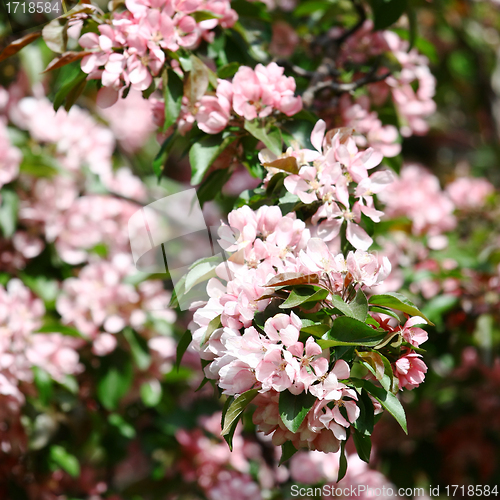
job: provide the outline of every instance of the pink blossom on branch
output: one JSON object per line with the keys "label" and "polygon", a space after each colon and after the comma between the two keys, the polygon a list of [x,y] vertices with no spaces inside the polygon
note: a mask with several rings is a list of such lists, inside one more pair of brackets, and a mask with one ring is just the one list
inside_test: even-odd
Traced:
{"label": "pink blossom on branch", "polygon": [[295,79],[284,76],[284,69],[273,62],[266,66],[257,63],[255,69],[245,66],[241,66],[233,77],[232,82],[219,79],[215,96],[207,95],[201,98],[196,116],[196,120],[200,129],[209,134],[215,134],[223,131],[234,114],[238,117],[242,117],[246,120],[252,120],[256,118],[266,118],[276,111],[291,117],[302,109],[302,102],[300,96],[295,96]]}

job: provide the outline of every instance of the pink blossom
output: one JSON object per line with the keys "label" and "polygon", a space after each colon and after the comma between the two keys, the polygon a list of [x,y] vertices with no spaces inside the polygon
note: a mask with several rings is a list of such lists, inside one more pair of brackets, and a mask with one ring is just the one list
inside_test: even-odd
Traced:
{"label": "pink blossom", "polygon": [[471,209],[483,207],[487,198],[496,190],[490,182],[485,179],[479,178],[461,177],[446,186],[446,191],[448,195],[457,208],[462,209]]}
{"label": "pink blossom", "polygon": [[107,120],[113,133],[120,144],[127,152],[133,152],[138,150],[144,146],[149,137],[156,128],[153,122],[152,117],[151,104],[137,91],[131,90],[125,99],[120,99],[113,105],[100,111],[101,115]]}
{"label": "pink blossom", "polygon": [[219,79],[219,83],[216,96],[204,96],[200,101],[198,111],[195,118],[198,123],[199,128],[203,131],[209,134],[216,134],[222,131],[227,125],[231,115],[231,98],[232,90],[229,86],[227,95],[222,90],[229,85],[225,82]]}
{"label": "pink blossom", "polygon": [[45,312],[43,302],[38,298],[34,297],[28,288],[18,279],[11,279],[8,283],[6,288],[0,287],[0,329],[2,333],[0,340],[0,393],[12,399],[14,410],[24,403],[24,396],[18,387],[21,383],[31,384],[33,380],[32,366],[36,366],[46,371],[56,380],[62,381],[65,375],[79,373],[82,369],[76,349],[80,343],[78,339],[62,335],[58,333],[35,333],[42,325],[42,318]]}
{"label": "pink blossom", "polygon": [[293,358],[291,353],[288,350],[274,349],[265,353],[263,358],[255,370],[255,374],[258,381],[261,382],[263,392],[273,389],[279,393],[291,387],[296,377],[298,364]]}
{"label": "pink blossom", "polygon": [[362,147],[369,146],[380,153],[385,157],[393,157],[399,154],[401,150],[401,145],[398,141],[399,136],[396,127],[389,125],[383,125],[375,111],[370,111],[370,98],[367,96],[361,96],[353,102],[348,94],[343,94],[340,99],[340,108],[345,126],[352,127],[355,131],[355,140],[357,145]]}
{"label": "pink blossom", "polygon": [[454,228],[457,223],[453,215],[454,205],[446,193],[441,190],[438,179],[432,174],[422,167],[417,165],[406,165],[401,170],[400,177],[379,194],[379,199],[386,204],[385,212],[390,217],[407,216],[412,222],[412,230],[414,234],[421,234],[436,235]]}
{"label": "pink blossom", "polygon": [[77,277],[66,279],[63,284],[63,293],[57,299],[56,307],[64,323],[73,325],[83,334],[91,339],[96,338],[101,331],[113,334],[120,332],[124,327],[129,325],[140,331],[144,329],[146,321],[146,310],[152,315],[163,316],[161,311],[154,307],[154,302],[159,300],[162,307],[170,320],[176,317],[165,308],[169,300],[169,296],[158,283],[150,282],[139,284],[137,288],[132,285],[124,283],[124,279],[133,272],[132,259],[128,254],[117,254],[109,261],[102,261],[85,266]]}
{"label": "pink blossom", "polygon": [[341,399],[342,395],[342,391],[346,386],[338,381],[349,378],[350,372],[349,366],[347,364],[344,360],[338,360],[335,364],[333,368],[326,377],[321,377],[318,384],[311,385],[309,388],[309,392],[313,394],[320,400],[326,400],[328,401]]}
{"label": "pink blossom", "polygon": [[270,115],[275,108],[288,116],[292,116],[302,109],[302,102],[300,97],[295,97],[295,82],[293,78],[284,76],[284,68],[280,67],[275,63],[271,63],[266,67],[259,63],[254,70],[248,67],[242,66],[235,75],[232,82],[233,98],[233,108],[236,113],[249,121],[257,117],[263,118]]}
{"label": "pink blossom", "polygon": [[305,349],[302,342],[298,342],[289,347],[288,351],[297,358],[300,366],[294,385],[290,390],[293,394],[298,394],[308,389],[313,382],[325,375],[328,370],[329,358],[324,356],[321,347],[316,343],[312,337],[309,337],[306,342]]}
{"label": "pink blossom", "polygon": [[418,347],[421,344],[427,341],[428,335],[426,331],[413,325],[423,324],[427,323],[423,319],[417,316],[408,319],[401,329],[401,334],[405,340],[414,346]]}
{"label": "pink blossom", "polygon": [[302,326],[301,320],[292,311],[290,315],[280,313],[269,319],[265,322],[264,329],[267,336],[274,342],[280,342],[285,346],[290,347],[298,342],[299,333]]}
{"label": "pink blossom", "polygon": [[383,257],[381,263],[379,263],[378,258],[374,255],[357,249],[356,252],[349,252],[346,260],[347,268],[352,277],[355,282],[363,284],[370,287],[384,280],[389,274],[391,270],[391,265],[387,257]]}
{"label": "pink blossom", "polygon": [[424,380],[427,367],[422,360],[422,356],[412,351],[400,357],[393,365],[395,375],[399,381],[400,391],[404,388],[411,390],[419,386]]}
{"label": "pink blossom", "polygon": [[56,114],[49,100],[43,98],[25,97],[10,111],[13,122],[20,128],[29,132],[33,139],[41,143],[52,144],[56,145],[54,154],[64,168],[74,173],[79,172],[85,164],[92,172],[103,178],[110,176],[112,168],[111,158],[115,145],[114,137],[110,130],[96,122],[94,118],[86,111],[76,106],[72,107],[69,113],[61,107]]}

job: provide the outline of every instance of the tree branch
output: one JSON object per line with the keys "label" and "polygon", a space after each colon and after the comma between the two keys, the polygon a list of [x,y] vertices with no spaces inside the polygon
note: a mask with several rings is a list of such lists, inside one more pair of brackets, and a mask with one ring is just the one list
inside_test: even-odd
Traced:
{"label": "tree branch", "polygon": [[328,89],[332,91],[336,94],[339,94],[347,92],[352,92],[365,85],[385,80],[389,76],[391,75],[391,72],[387,72],[380,75],[376,75],[377,66],[373,68],[373,69],[362,77],[352,82],[346,83],[340,83],[332,80],[324,81],[320,81],[309,87],[303,94],[303,101],[308,106],[311,104],[315,94],[321,90]]}

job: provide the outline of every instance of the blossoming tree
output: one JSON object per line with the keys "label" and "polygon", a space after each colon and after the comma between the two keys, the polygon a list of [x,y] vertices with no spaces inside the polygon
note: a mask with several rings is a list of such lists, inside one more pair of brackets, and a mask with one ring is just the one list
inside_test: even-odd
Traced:
{"label": "blossoming tree", "polygon": [[[486,378],[499,367],[482,365],[474,348],[458,353],[455,371],[446,371],[447,355],[441,339],[425,352],[421,345],[458,319],[457,303],[475,320],[479,348],[493,344],[498,300],[498,210],[494,211],[495,189],[489,181],[460,175],[443,190],[437,177],[420,165],[409,163],[405,153],[428,132],[440,98],[428,61],[436,56],[425,21],[428,10],[400,0],[333,2],[193,0],[114,0],[107,5],[83,1],[41,28],[4,44],[0,57],[0,225],[0,331],[0,446],[8,458],[0,467],[0,492],[8,498],[152,498],[173,498],[185,491],[204,498],[268,498],[287,483],[391,486],[386,478],[366,466],[391,443],[379,437],[394,422],[413,438],[414,408],[407,419],[403,405],[425,393],[428,356],[434,356],[433,370],[459,378],[477,368]],[[138,274],[131,256],[127,223],[134,213],[158,198],[186,188],[194,185],[207,221],[218,226],[217,239],[226,256],[198,259],[174,288],[166,276]],[[470,217],[477,217],[475,237],[462,246],[460,228]],[[460,73],[465,63],[451,59],[450,67]],[[205,301],[193,294],[194,287],[205,289]],[[221,398],[219,406],[209,392],[210,383]],[[469,258],[483,247],[477,267]],[[484,396],[494,402],[494,386]],[[440,438],[446,447],[450,430]],[[182,491],[184,481],[196,486]],[[429,392],[437,385],[432,374]]]}

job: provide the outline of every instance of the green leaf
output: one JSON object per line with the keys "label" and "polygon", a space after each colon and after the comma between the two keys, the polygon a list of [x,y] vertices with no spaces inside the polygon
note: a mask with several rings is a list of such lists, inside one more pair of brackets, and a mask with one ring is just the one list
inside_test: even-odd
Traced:
{"label": "green leaf", "polygon": [[326,11],[331,4],[327,1],[323,0],[308,0],[299,3],[295,9],[293,9],[293,15],[296,17],[311,16],[318,13],[322,13]]}
{"label": "green leaf", "polygon": [[220,19],[222,16],[206,10],[200,10],[193,12],[191,15],[195,20],[198,24],[199,23],[206,20],[216,19]]}
{"label": "green leaf", "polygon": [[77,82],[68,92],[66,96],[64,108],[68,113],[71,108],[76,102],[84,90],[87,84],[87,80],[84,79]]}
{"label": "green leaf", "polygon": [[[294,140],[298,142],[301,148],[314,149],[310,141],[310,136],[316,122],[312,122],[308,119],[299,119],[298,115],[295,115],[293,121],[288,122],[283,126],[283,130],[292,136]],[[284,136],[288,146],[292,146],[291,140]]]}
{"label": "green leaf", "polygon": [[86,79],[88,75],[81,71],[75,78],[70,81],[66,83],[59,89],[54,98],[53,107],[56,112],[66,100],[67,103],[65,107],[69,106],[68,105],[68,100],[72,106],[85,87],[87,81]]}
{"label": "green leaf", "polygon": [[326,339],[318,340],[318,344],[323,348],[337,346],[341,345],[346,346],[364,346],[371,347],[375,346],[385,338],[386,332],[380,333],[361,321],[345,316],[335,319]]}
{"label": "green leaf", "polygon": [[35,385],[38,391],[38,396],[41,402],[44,406],[48,405],[52,396],[53,391],[53,387],[52,380],[48,372],[37,366],[33,366],[32,369],[34,373],[34,379]]}
{"label": "green leaf", "polygon": [[306,319],[301,319],[302,325],[301,332],[312,335],[318,337],[323,336],[329,329],[330,331],[330,326],[325,324]]}
{"label": "green leaf", "polygon": [[374,306],[370,306],[370,311],[376,313],[385,314],[395,319],[399,322],[401,321],[400,317],[395,313],[389,309],[381,307]]}
{"label": "green leaf", "polygon": [[272,126],[268,133],[265,128],[260,126],[258,119],[251,121],[245,120],[244,128],[254,137],[264,143],[265,146],[273,153],[277,156],[280,156],[282,153],[282,140],[280,132],[276,127]]}
{"label": "green leaf", "polygon": [[65,375],[63,379],[60,381],[58,381],[60,384],[62,386],[71,393],[75,395],[79,394],[78,393],[79,387],[76,377],[71,375]]}
{"label": "green leaf", "polygon": [[136,436],[136,432],[133,426],[127,422],[125,420],[121,415],[114,413],[109,415],[108,421],[112,426],[116,427],[122,436],[128,439],[132,439]]}
{"label": "green leaf", "polygon": [[50,321],[50,322],[45,323],[42,327],[38,329],[35,333],[61,333],[61,334],[75,337],[84,338],[80,332],[76,329],[59,323]]}
{"label": "green leaf", "polygon": [[15,192],[8,189],[4,189],[0,191],[0,199],[1,203],[0,208],[0,228],[5,239],[9,239],[14,233],[17,225],[18,209],[19,200],[17,195]]}
{"label": "green leaf", "polygon": [[342,440],[341,443],[340,450],[339,469],[337,478],[337,482],[341,481],[344,478],[347,471],[347,459],[345,453],[345,449],[346,441],[348,440]]}
{"label": "green leaf", "polygon": [[318,290],[312,287],[294,287],[288,297],[278,308],[284,309],[296,307],[302,304],[309,303],[312,305],[323,300],[327,297],[329,292],[327,290],[321,289]]}
{"label": "green leaf", "polygon": [[350,383],[356,387],[364,387],[396,420],[400,425],[406,434],[408,433],[405,413],[401,403],[395,395],[383,388],[375,386],[372,382],[366,380],[356,379],[351,379]]}
{"label": "green leaf", "polygon": [[169,154],[173,147],[175,143],[175,139],[177,138],[177,133],[175,132],[163,141],[162,145],[153,162],[153,169],[154,173],[159,180],[163,172],[164,167]]}
{"label": "green leaf", "polygon": [[360,414],[358,418],[353,424],[358,433],[369,436],[372,434],[374,426],[374,408],[373,403],[368,394],[366,390],[362,388],[361,391],[359,399],[358,397],[357,405],[360,410]]}
{"label": "green leaf", "polygon": [[229,136],[224,139],[222,139],[221,133],[213,136],[207,136],[192,145],[189,152],[189,156],[192,172],[191,185],[195,185],[200,183],[208,170],[213,163],[226,148],[230,144],[237,138],[234,136]]}
{"label": "green leaf", "polygon": [[412,316],[419,316],[426,320],[428,324],[433,325],[433,324],[411,301],[401,294],[393,292],[389,292],[384,294],[372,296],[369,301],[372,304],[386,307],[407,313]]}
{"label": "green leaf", "polygon": [[418,34],[418,22],[416,10],[410,5],[408,5],[406,13],[407,15],[409,27],[408,32],[409,38],[409,43],[408,52],[414,47]]}
{"label": "green leaf", "polygon": [[48,278],[48,277],[42,275],[36,276],[32,276],[25,274],[21,274],[20,276],[24,284],[30,288],[35,294],[44,300],[44,302],[53,302],[56,300],[59,290],[59,283],[57,280]]}
{"label": "green leaf", "polygon": [[240,62],[230,62],[217,70],[217,74],[219,78],[224,79],[232,77],[238,70],[240,66]]}
{"label": "green leaf", "polygon": [[200,347],[203,347],[210,338],[213,332],[222,326],[221,321],[221,316],[219,313],[219,315],[212,319],[209,323],[206,331],[202,338],[200,343]]}
{"label": "green leaf", "polygon": [[133,373],[131,360],[124,361],[126,362],[121,361],[105,367],[105,372],[99,379],[97,383],[97,396],[105,408],[109,410],[113,410],[117,408],[120,400],[127,392],[132,382]]}
{"label": "green leaf", "polygon": [[258,389],[250,389],[236,398],[231,403],[224,416],[221,434],[228,443],[231,450],[232,448],[232,439],[238,422],[243,412],[250,402],[254,399],[258,392]]}
{"label": "green leaf", "polygon": [[182,336],[177,346],[176,355],[176,359],[175,366],[178,372],[180,365],[183,356],[190,344],[192,340],[192,336],[191,332],[188,328]]}
{"label": "green leaf", "polygon": [[295,433],[297,431],[316,400],[315,396],[309,393],[303,393],[296,395],[293,394],[287,390],[280,392],[279,399],[279,410],[281,419],[284,424],[291,432]]}
{"label": "green leaf", "polygon": [[281,446],[282,452],[279,463],[280,466],[285,462],[287,461],[298,451],[290,441],[287,441]]}
{"label": "green leaf", "polygon": [[347,304],[339,295],[332,295],[332,302],[335,308],[336,308],[340,311],[347,316],[358,320],[363,322],[367,319],[368,311],[368,302],[366,296],[362,290],[358,290],[358,291],[353,301]]}
{"label": "green leaf", "polygon": [[162,396],[162,387],[158,380],[154,379],[150,381],[145,382],[141,385],[140,390],[141,398],[146,407],[154,407],[158,405],[161,400]]}
{"label": "green leaf", "polygon": [[146,341],[141,337],[131,328],[128,327],[123,330],[123,334],[130,346],[131,351],[133,359],[137,367],[142,370],[146,370],[150,366],[151,362],[151,356],[149,353],[149,349]]}
{"label": "green leaf", "polygon": [[370,0],[370,4],[372,9],[374,20],[374,30],[382,30],[387,28],[398,20],[405,11],[407,7],[407,0]]}
{"label": "green leaf", "polygon": [[367,463],[369,463],[371,450],[371,436],[363,435],[355,430],[354,430],[353,434],[353,438],[354,442],[359,458]]}
{"label": "green leaf", "polygon": [[217,258],[213,260],[213,257],[211,261],[206,260],[200,263],[191,269],[187,274],[185,284],[185,293],[189,292],[192,288],[198,284],[211,278],[216,276],[215,269],[219,264],[221,260]]}
{"label": "green leaf", "polygon": [[67,452],[62,446],[56,445],[52,445],[50,449],[50,457],[51,461],[64,470],[73,477],[77,478],[80,474],[80,466],[77,458],[73,455]]}
{"label": "green leaf", "polygon": [[163,132],[165,132],[169,127],[175,123],[179,115],[181,108],[183,93],[183,83],[179,76],[171,69],[163,71],[163,91],[165,107],[165,121],[163,127]]}
{"label": "green leaf", "polygon": [[221,192],[223,187],[230,178],[232,173],[231,174],[230,169],[221,169],[211,172],[207,177],[197,189],[197,196],[202,208],[204,203],[213,199]]}

